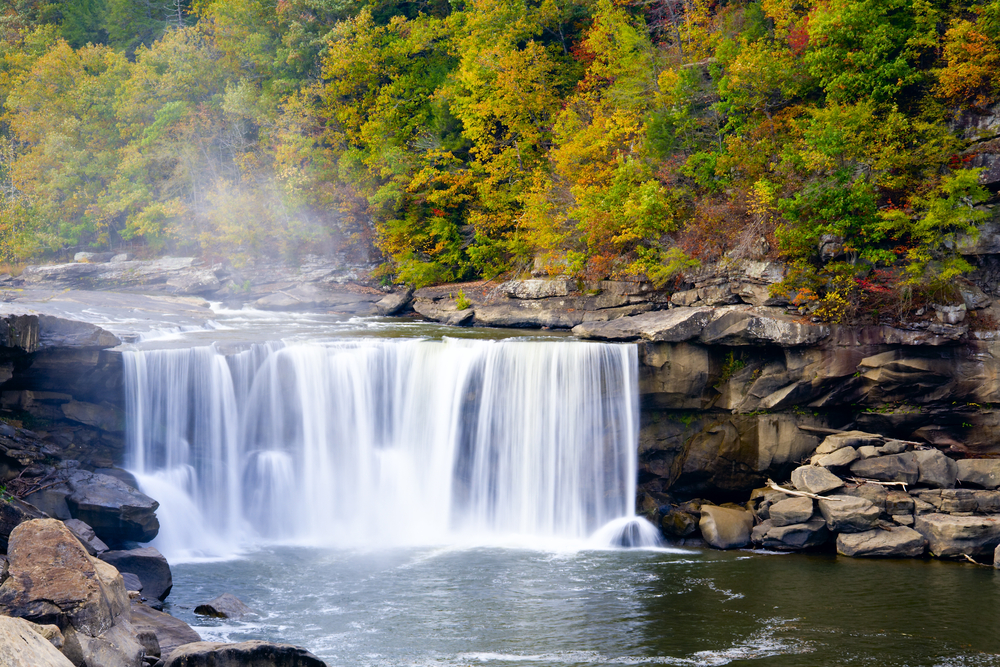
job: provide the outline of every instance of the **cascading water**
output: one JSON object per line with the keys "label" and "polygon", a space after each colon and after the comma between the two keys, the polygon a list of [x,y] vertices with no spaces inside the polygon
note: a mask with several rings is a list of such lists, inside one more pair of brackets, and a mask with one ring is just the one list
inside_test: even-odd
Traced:
{"label": "cascading water", "polygon": [[258,345],[229,356],[214,347],[125,352],[129,431],[129,465],[146,491],[161,501],[161,534],[155,543],[173,559],[224,554],[248,539],[317,544],[352,545],[437,543],[463,537],[518,535],[580,539],[611,521],[633,515],[638,427],[636,349],[632,346],[562,342],[367,339],[320,344]]}

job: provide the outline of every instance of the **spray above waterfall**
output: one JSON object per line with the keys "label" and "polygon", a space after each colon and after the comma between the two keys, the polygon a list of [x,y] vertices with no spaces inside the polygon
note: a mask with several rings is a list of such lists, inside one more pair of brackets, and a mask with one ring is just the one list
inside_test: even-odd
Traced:
{"label": "spray above waterfall", "polygon": [[582,539],[612,520],[633,515],[638,427],[636,349],[632,346],[569,342],[365,339],[318,344],[256,344],[239,353],[226,355],[213,346],[184,349],[127,351],[125,357],[129,428],[129,465],[162,503],[160,549],[179,557],[218,553],[250,540],[333,545],[416,544],[512,535]]}

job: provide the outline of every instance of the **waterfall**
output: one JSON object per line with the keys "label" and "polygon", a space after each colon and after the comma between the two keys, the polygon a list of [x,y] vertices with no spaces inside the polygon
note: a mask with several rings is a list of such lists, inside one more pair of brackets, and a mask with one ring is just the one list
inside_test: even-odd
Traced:
{"label": "waterfall", "polygon": [[128,464],[145,490],[160,501],[161,533],[154,545],[175,558],[220,554],[250,540],[341,545],[442,543],[458,536],[511,535],[581,539],[614,519],[633,515],[638,431],[637,354],[634,346],[576,342],[365,339],[312,344],[256,344],[244,351],[226,355],[216,347],[125,351],[128,430]]}

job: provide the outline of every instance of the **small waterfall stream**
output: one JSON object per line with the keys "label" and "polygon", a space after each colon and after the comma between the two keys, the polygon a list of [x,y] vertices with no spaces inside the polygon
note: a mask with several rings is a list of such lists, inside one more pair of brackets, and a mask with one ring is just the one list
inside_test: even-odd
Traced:
{"label": "small waterfall stream", "polygon": [[613,520],[633,515],[638,430],[637,353],[634,346],[571,342],[363,339],[315,344],[256,344],[241,353],[225,354],[214,346],[183,349],[126,351],[129,464],[145,490],[160,501],[161,533],[154,544],[174,559],[227,554],[251,540],[330,545],[418,544],[514,535],[582,539]]}

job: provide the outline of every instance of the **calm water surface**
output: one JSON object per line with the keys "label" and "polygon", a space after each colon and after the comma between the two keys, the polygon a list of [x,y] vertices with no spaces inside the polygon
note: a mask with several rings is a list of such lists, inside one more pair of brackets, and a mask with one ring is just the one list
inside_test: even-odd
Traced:
{"label": "calm water surface", "polygon": [[[971,666],[1000,665],[1000,572],[964,564],[921,561],[867,561],[834,557],[698,550],[548,552],[505,548],[414,548],[376,551],[339,551],[273,546],[230,561],[176,565],[168,610],[192,624],[207,639],[235,641],[262,639],[304,645],[332,666],[447,665],[519,666],[620,664],[631,665],[926,665]],[[232,592],[262,614],[246,622],[206,620],[193,614],[194,606],[224,592]]]}

